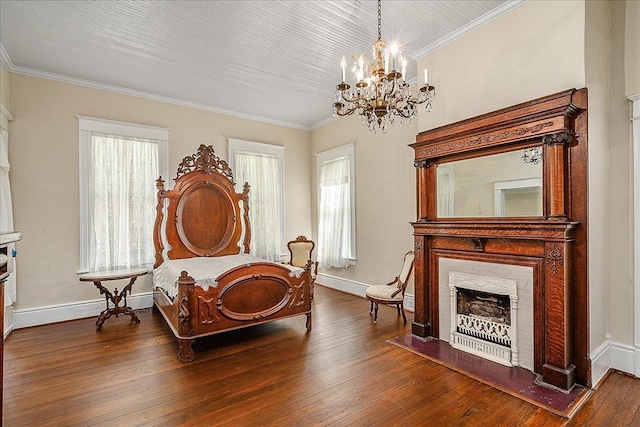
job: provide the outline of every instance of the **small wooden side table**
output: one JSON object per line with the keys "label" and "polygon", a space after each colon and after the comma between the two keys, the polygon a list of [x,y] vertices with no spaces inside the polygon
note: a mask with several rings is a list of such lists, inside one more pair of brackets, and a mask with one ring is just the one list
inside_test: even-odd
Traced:
{"label": "small wooden side table", "polygon": [[[133,321],[140,324],[140,320],[132,308],[127,306],[127,294],[130,294],[133,285],[138,276],[142,276],[148,273],[147,268],[134,268],[130,269],[120,269],[116,270],[100,271],[84,274],[79,279],[80,281],[91,282],[100,290],[100,295],[104,294],[106,302],[106,309],[101,312],[96,322],[96,331],[99,331],[106,320],[112,316],[130,315]],[[101,281],[120,280],[129,278],[129,282],[120,293],[116,287],[113,293],[102,285]],[[110,302],[114,305],[110,308]],[[122,301],[123,305],[119,306]]]}

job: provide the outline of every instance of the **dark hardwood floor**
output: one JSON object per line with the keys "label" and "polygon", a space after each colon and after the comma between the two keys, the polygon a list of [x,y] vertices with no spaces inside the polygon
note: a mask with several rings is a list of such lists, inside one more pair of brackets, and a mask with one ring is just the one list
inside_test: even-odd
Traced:
{"label": "dark hardwood floor", "polygon": [[390,344],[385,340],[410,331],[410,321],[405,326],[392,307],[380,306],[378,325],[373,324],[368,313],[369,303],[361,298],[316,286],[313,330],[306,334],[304,315],[197,341],[194,347],[196,358],[193,363],[183,364],[177,360],[177,343],[159,315],[146,311],[140,314],[141,324],[131,323],[129,316],[109,319],[100,332],[95,332],[95,318],[18,330],[9,335],[5,345],[4,426],[262,426],[402,426],[640,426],[640,380],[613,371],[578,413],[569,421]]}

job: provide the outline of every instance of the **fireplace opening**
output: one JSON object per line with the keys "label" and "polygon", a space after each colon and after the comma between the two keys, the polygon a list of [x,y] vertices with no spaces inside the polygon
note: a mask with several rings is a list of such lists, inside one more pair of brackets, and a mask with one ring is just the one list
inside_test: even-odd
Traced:
{"label": "fireplace opening", "polygon": [[517,282],[511,279],[482,276],[449,271],[449,281],[451,312],[450,344],[455,348],[463,350],[508,366],[518,366],[517,313],[518,307]]}
{"label": "fireplace opening", "polygon": [[457,288],[457,332],[468,335],[508,347],[511,347],[511,336],[510,332],[511,322],[511,316],[510,299],[508,295],[503,295],[495,294],[462,288]]}

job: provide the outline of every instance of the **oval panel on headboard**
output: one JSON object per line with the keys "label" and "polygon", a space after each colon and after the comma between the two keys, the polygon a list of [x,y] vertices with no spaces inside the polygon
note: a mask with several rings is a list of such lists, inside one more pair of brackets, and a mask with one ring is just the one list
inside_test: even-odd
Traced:
{"label": "oval panel on headboard", "polygon": [[177,206],[176,217],[177,230],[182,243],[192,252],[200,256],[213,256],[228,246],[233,234],[235,219],[233,202],[224,190],[209,181],[195,185],[183,192]]}

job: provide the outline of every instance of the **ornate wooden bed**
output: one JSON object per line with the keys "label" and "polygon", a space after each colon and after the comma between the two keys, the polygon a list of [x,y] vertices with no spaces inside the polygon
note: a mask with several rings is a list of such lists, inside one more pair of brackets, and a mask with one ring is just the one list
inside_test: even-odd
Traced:
{"label": "ornate wooden bed", "polygon": [[[287,265],[269,262],[248,255],[251,235],[248,201],[249,185],[245,182],[242,193],[235,193],[232,172],[227,163],[215,154],[212,146],[200,145],[196,154],[184,158],[178,169],[173,190],[166,190],[162,177],[157,179],[158,199],[154,229],[155,262],[153,292],[154,312],[160,312],[179,341],[179,360],[190,363],[194,357],[192,345],[196,338],[293,316],[306,314],[306,330],[312,330],[311,301],[313,293],[310,281],[310,264],[301,269]],[[162,285],[162,278],[170,278],[168,285]]]}

